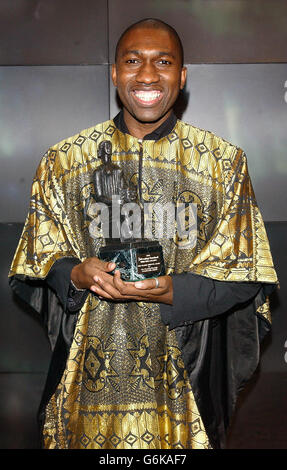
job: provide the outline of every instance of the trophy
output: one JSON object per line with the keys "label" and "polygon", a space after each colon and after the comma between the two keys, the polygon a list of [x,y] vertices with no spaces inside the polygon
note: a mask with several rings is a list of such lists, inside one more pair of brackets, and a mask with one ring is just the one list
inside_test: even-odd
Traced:
{"label": "trophy", "polygon": [[[162,248],[158,241],[143,239],[143,212],[138,202],[138,196],[137,187],[131,183],[127,184],[121,168],[111,161],[112,151],[112,146],[110,141],[104,141],[99,144],[98,155],[102,163],[94,172],[93,179],[96,203],[101,207],[101,226],[105,228],[104,232],[105,246],[100,248],[98,256],[102,260],[115,262],[116,269],[120,271],[121,277],[124,281],[137,281],[164,275],[165,271],[164,261]],[[130,217],[131,207],[133,212],[137,208],[137,213],[136,222],[130,223]]]}

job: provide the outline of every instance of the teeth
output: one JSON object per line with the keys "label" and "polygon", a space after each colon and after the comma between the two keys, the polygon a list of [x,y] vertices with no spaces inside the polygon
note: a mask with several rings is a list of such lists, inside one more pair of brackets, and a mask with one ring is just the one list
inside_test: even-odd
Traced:
{"label": "teeth", "polygon": [[158,91],[135,91],[135,93],[136,97],[143,101],[149,102],[154,100],[160,97],[160,92]]}

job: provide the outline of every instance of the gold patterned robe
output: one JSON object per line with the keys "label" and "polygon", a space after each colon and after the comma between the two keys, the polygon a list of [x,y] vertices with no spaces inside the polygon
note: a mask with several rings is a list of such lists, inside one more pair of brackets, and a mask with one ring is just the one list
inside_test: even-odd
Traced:
{"label": "gold patterned robe", "polygon": [[[216,321],[208,319],[171,330],[162,323],[158,304],[139,302],[114,303],[101,300],[91,292],[75,320],[72,341],[58,381],[44,404],[43,415],[43,442],[45,448],[157,449],[221,447],[238,391],[250,377],[258,364],[259,324],[268,329],[269,319],[268,299],[263,289],[250,308],[217,317]],[[277,282],[264,225],[255,200],[247,168],[246,156],[243,151],[211,133],[179,121],[167,136],[156,141],[138,139],[117,129],[113,121],[107,121],[58,143],[44,155],[33,181],[29,214],[11,267],[10,276],[20,282],[44,281],[55,261],[65,257],[83,259],[96,255],[103,242],[102,238],[91,238],[89,228],[92,221],[93,173],[100,163],[96,153],[101,140],[111,140],[114,161],[123,168],[126,178],[138,186],[144,202],[161,203],[193,203],[197,205],[197,242],[193,248],[185,247],[177,234],[171,239],[161,238],[167,274],[189,272],[220,281],[259,282],[266,286]],[[227,366],[221,365],[223,351],[231,351],[223,361]],[[252,337],[251,343],[245,344],[245,336]],[[139,181],[139,159],[143,164]],[[225,403],[226,389],[231,398]],[[243,364],[242,357],[246,358],[246,368]],[[59,306],[59,317],[64,315]]]}

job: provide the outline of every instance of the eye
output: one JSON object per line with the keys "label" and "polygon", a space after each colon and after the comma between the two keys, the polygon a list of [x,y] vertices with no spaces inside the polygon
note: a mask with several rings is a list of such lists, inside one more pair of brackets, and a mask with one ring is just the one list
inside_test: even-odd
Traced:
{"label": "eye", "polygon": [[170,61],[166,59],[161,59],[157,62],[159,62],[159,64],[164,65],[171,65],[171,61]]}
{"label": "eye", "polygon": [[135,64],[139,63],[139,60],[135,58],[130,58],[132,59],[128,59],[127,58],[126,63],[131,64]]}

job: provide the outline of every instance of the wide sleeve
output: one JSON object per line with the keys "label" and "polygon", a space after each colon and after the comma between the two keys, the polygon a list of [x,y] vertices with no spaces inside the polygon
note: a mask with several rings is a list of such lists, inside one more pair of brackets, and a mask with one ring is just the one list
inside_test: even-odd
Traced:
{"label": "wide sleeve", "polygon": [[172,276],[173,286],[173,305],[160,304],[161,317],[164,323],[169,326],[170,330],[182,325],[214,317],[227,312],[232,308],[239,306],[253,300],[261,288],[261,283],[243,282],[232,282],[218,281],[198,275],[190,273],[185,273]]}
{"label": "wide sleeve", "polygon": [[223,195],[223,200],[216,224],[202,248],[190,262],[189,271],[198,274],[217,280],[243,282],[278,283],[277,277],[274,267],[269,243],[261,213],[257,203],[249,173],[246,154],[240,149],[236,149],[231,155],[227,154],[226,158],[222,157],[221,166],[224,180]]}
{"label": "wide sleeve", "polygon": [[[213,448],[221,448],[225,446],[226,432],[231,421],[239,392],[250,379],[258,366],[260,355],[260,343],[271,328],[271,319],[269,296],[277,285],[278,281],[263,220],[256,201],[248,171],[246,155],[241,149],[232,147],[230,152],[224,151],[217,163],[218,173],[223,178],[222,195],[222,203],[214,228],[206,240],[204,245],[191,260],[185,274],[174,277],[175,301],[165,318],[167,323],[174,328],[185,366],[197,405]],[[192,297],[195,292],[197,298]]]}
{"label": "wide sleeve", "polygon": [[51,148],[43,157],[38,167],[32,184],[29,209],[22,233],[12,262],[9,274],[9,283],[14,293],[31,306],[41,317],[46,328],[52,348],[54,348],[59,332],[64,323],[67,327],[63,334],[69,344],[76,318],[66,315],[66,309],[71,270],[74,264],[81,262],[81,256],[76,237],[73,233],[70,220],[67,215],[62,197],[63,192],[57,175],[60,166],[57,158],[57,152]]}

